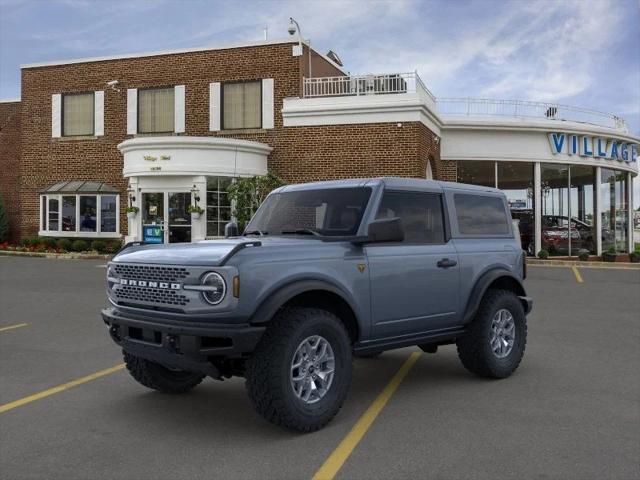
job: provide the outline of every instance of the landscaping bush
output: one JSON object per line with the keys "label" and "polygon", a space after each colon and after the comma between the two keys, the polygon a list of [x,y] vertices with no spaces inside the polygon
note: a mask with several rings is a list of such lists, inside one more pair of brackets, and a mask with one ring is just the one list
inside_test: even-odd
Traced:
{"label": "landscaping bush", "polygon": [[539,259],[546,259],[549,257],[549,253],[547,250],[543,249],[539,251],[537,255]]}
{"label": "landscaping bush", "polygon": [[54,249],[57,247],[57,243],[56,239],[49,237],[38,237],[37,240],[40,245],[44,245],[46,248],[50,249]]}
{"label": "landscaping bush", "polygon": [[10,232],[9,222],[8,217],[5,211],[3,201],[0,195],[0,243],[8,241]]}
{"label": "landscaping bush", "polygon": [[123,243],[119,240],[112,240],[107,243],[106,248],[106,253],[114,253],[118,251],[121,247]]}
{"label": "landscaping bush", "polygon": [[585,249],[580,249],[578,253],[578,256],[579,260],[584,261],[588,261],[589,259],[589,251]]}
{"label": "landscaping bush", "polygon": [[629,254],[630,261],[633,263],[640,263],[640,249]]}
{"label": "landscaping bush", "polygon": [[71,251],[72,247],[72,241],[67,238],[62,238],[58,240],[57,245],[58,248],[65,251]]}
{"label": "landscaping bush", "polygon": [[608,252],[603,252],[603,260],[607,262],[615,262],[616,260],[617,255],[616,250],[614,246],[610,246],[607,251]]}
{"label": "landscaping bush", "polygon": [[91,249],[96,251],[99,253],[105,253],[107,244],[104,240],[93,240],[91,244]]}
{"label": "landscaping bush", "polygon": [[72,242],[72,251],[77,252],[82,252],[87,250],[89,246],[86,240],[79,239]]}

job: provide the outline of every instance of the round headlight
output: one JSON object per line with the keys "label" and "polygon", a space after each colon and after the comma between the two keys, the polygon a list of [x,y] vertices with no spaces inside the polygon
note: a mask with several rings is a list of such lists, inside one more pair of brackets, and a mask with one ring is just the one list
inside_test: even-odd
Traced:
{"label": "round headlight", "polygon": [[209,272],[203,276],[201,282],[204,287],[208,287],[202,294],[204,298],[209,304],[216,305],[222,301],[226,292],[226,285],[222,276],[215,272]]}

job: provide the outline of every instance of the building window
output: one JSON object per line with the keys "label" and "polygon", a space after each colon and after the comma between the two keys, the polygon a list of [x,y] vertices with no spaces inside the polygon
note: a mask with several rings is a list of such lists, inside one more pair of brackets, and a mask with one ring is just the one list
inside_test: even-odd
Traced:
{"label": "building window", "polygon": [[595,212],[594,197],[596,189],[595,184],[595,168],[590,166],[582,165],[570,165],[569,169],[570,181],[570,193],[569,203],[571,222],[570,221],[571,235],[571,255],[577,255],[580,250],[586,250],[592,254],[596,254],[597,247],[596,245]]}
{"label": "building window", "polygon": [[42,194],[41,199],[41,218],[44,218],[40,234],[64,237],[115,237],[119,235],[119,223],[118,214],[119,196],[112,194],[96,195],[76,194]]}
{"label": "building window", "polygon": [[62,136],[90,136],[94,134],[94,107],[95,109],[94,92],[89,93],[69,94],[63,94],[62,119]]}
{"label": "building window", "polygon": [[604,168],[601,168],[600,200],[601,204],[602,244],[603,253],[613,249],[617,252],[623,253],[627,251],[628,241],[627,237],[628,233],[629,210],[627,200],[628,196],[627,187],[627,173]]}
{"label": "building window", "polygon": [[175,88],[170,88],[148,89],[142,89],[138,91],[138,133],[168,133],[174,131]]}
{"label": "building window", "polygon": [[505,213],[504,203],[502,197],[465,194],[454,194],[454,200],[459,232],[463,235],[507,235],[509,232],[509,226],[508,219]]}
{"label": "building window", "polygon": [[457,161],[457,182],[462,183],[484,186],[495,188],[496,186],[496,162],[492,161]]}
{"label": "building window", "polygon": [[517,221],[520,233],[522,249],[526,251],[529,255],[535,255],[535,227],[534,204],[534,168],[533,163],[525,162],[505,162],[501,161],[497,163],[497,187],[506,195],[512,218]]}
{"label": "building window", "polygon": [[227,83],[222,85],[223,108],[222,119],[223,117],[222,129],[257,129],[261,128],[262,84],[259,80],[253,82]]}
{"label": "building window", "polygon": [[207,237],[213,237],[224,236],[224,227],[231,219],[231,203],[227,194],[227,190],[233,179],[230,177],[207,177],[207,192],[206,211],[207,229],[206,233]]}
{"label": "building window", "polygon": [[403,224],[405,236],[404,243],[432,244],[440,244],[445,242],[443,212],[441,196],[437,194],[420,193],[398,192],[385,192],[376,216],[377,219],[399,217]]}

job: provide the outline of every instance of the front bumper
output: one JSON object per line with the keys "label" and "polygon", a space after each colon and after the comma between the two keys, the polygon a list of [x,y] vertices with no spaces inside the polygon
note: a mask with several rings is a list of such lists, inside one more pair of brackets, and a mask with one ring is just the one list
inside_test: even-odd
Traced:
{"label": "front bumper", "polygon": [[124,315],[115,308],[102,309],[102,318],[109,328],[110,337],[128,353],[173,368],[203,373],[215,377],[220,375],[212,360],[230,358],[239,358],[252,352],[262,336],[266,327],[258,327],[245,324],[206,324],[202,322],[194,323],[133,317],[129,315]]}

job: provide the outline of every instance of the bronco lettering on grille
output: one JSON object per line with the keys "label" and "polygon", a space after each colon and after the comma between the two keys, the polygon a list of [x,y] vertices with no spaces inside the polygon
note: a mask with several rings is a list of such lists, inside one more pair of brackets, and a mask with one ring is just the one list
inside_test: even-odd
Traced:
{"label": "bronco lettering on grille", "polygon": [[120,284],[123,285],[143,287],[175,290],[179,290],[183,287],[178,283],[172,283],[151,281],[141,280],[134,280],[121,278],[120,280]]}

